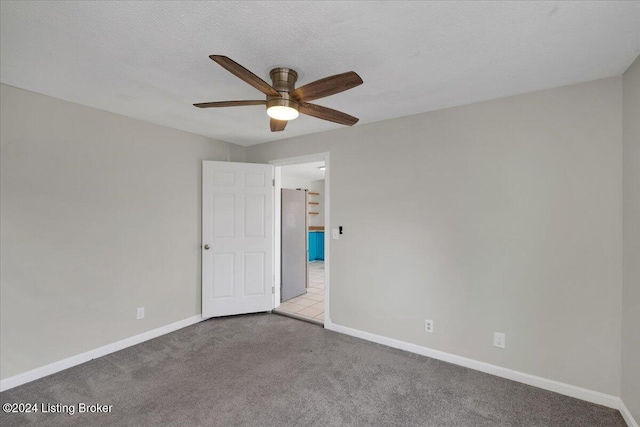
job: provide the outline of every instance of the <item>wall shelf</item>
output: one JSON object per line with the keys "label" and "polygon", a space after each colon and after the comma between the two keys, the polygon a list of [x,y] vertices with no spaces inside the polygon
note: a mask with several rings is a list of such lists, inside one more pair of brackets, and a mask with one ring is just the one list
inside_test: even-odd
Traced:
{"label": "wall shelf", "polygon": [[[311,206],[307,209],[314,209],[317,211],[307,211],[308,215],[319,215],[320,206],[320,202],[318,201],[311,201],[309,200],[307,204]],[[311,196],[320,196],[320,192],[316,192],[308,191],[308,195]]]}

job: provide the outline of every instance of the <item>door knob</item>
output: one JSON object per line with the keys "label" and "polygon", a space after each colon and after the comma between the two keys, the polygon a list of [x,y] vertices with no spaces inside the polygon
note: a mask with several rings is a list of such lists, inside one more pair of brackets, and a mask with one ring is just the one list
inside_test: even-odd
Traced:
{"label": "door knob", "polygon": [[206,244],[205,246],[204,244],[204,249],[207,250],[211,249],[210,248],[210,245]]}

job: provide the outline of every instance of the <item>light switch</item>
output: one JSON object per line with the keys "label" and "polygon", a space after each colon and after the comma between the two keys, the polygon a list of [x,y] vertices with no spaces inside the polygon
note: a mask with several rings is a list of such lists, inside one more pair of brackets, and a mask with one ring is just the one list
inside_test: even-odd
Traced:
{"label": "light switch", "polygon": [[332,238],[335,240],[339,240],[339,230],[337,229],[332,229]]}

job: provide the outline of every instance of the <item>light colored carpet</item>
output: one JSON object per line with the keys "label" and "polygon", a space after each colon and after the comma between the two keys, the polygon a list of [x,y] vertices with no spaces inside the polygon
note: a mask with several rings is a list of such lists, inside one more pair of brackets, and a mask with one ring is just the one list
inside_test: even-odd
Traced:
{"label": "light colored carpet", "polygon": [[0,413],[0,423],[3,427],[29,425],[48,426],[427,426],[626,426],[618,411],[453,365],[325,330],[312,324],[272,314],[257,314],[209,320],[2,393],[1,402],[28,402],[74,404],[81,402],[114,405],[109,414],[35,414],[23,415]]}

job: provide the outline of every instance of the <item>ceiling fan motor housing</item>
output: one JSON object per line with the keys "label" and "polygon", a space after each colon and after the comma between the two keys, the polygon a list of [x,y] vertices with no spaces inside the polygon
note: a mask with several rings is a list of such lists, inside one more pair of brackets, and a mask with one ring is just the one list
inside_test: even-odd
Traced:
{"label": "ceiling fan motor housing", "polygon": [[289,95],[294,91],[294,86],[297,80],[298,76],[294,70],[288,68],[280,67],[279,68],[275,68],[270,71],[270,76],[272,80],[272,87],[280,93],[281,97],[267,95],[267,109],[276,106],[280,106],[289,107],[299,111],[299,102]]}

